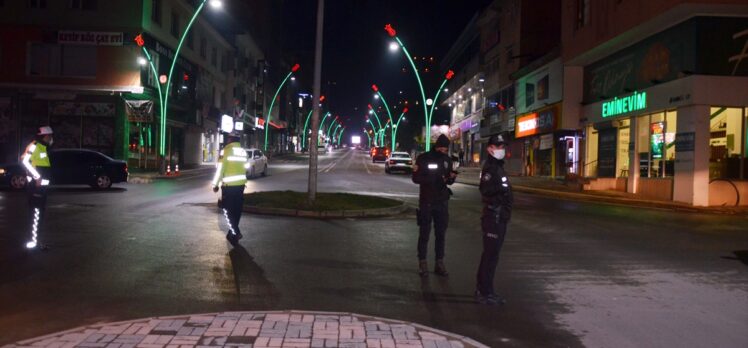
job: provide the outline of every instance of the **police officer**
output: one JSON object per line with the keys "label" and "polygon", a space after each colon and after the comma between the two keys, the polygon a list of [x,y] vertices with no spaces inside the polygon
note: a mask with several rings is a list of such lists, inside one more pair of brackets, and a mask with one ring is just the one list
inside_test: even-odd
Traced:
{"label": "police officer", "polygon": [[445,235],[448,224],[448,202],[451,192],[448,186],[453,184],[457,174],[453,169],[451,158],[447,155],[449,146],[449,139],[443,134],[438,138],[434,148],[430,151],[418,156],[412,174],[412,181],[420,185],[418,217],[419,235],[417,253],[419,261],[419,273],[422,277],[428,275],[427,252],[432,220],[434,225],[436,262],[434,273],[443,277],[448,275],[444,262],[445,246]]}
{"label": "police officer", "polygon": [[234,246],[238,245],[238,240],[243,237],[239,228],[239,223],[243,209],[244,199],[244,190],[247,180],[246,175],[246,171],[248,164],[248,156],[246,151],[241,146],[238,137],[229,135],[227,138],[227,144],[222,151],[222,158],[218,164],[214,179],[212,183],[214,192],[217,192],[220,186],[222,190],[222,206],[223,212],[229,226],[229,229],[226,237],[229,242]]}
{"label": "police officer", "polygon": [[41,245],[38,241],[38,233],[40,229],[40,225],[46,209],[47,192],[47,188],[50,183],[50,162],[47,148],[53,144],[53,132],[50,126],[40,127],[36,136],[27,146],[22,157],[22,162],[27,172],[27,187],[29,206],[30,228],[30,239],[26,244],[26,249],[35,249],[40,246],[44,249],[48,247]]}
{"label": "police officer", "polygon": [[501,135],[494,135],[489,140],[487,150],[489,156],[482,169],[479,189],[482,196],[483,207],[481,219],[481,225],[483,237],[483,251],[477,273],[477,287],[475,293],[476,301],[485,304],[502,304],[506,302],[494,292],[493,283],[500,252],[505,236],[507,227],[511,214],[513,199],[511,187],[503,167],[506,154],[506,143]]}

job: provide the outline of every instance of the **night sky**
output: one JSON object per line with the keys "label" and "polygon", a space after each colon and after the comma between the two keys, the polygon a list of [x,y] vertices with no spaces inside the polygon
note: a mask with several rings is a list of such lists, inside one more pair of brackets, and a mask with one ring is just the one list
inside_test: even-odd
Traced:
{"label": "night sky", "polygon": [[[424,81],[427,97],[432,97],[445,72],[440,69],[440,62],[474,14],[488,4],[490,0],[455,1],[439,0],[434,1],[372,0],[326,0],[325,5],[325,25],[322,88],[329,102],[327,106],[334,113],[340,115],[350,130],[359,130],[363,127],[367,104],[382,105],[373,99],[371,84],[376,83],[391,106],[404,99],[409,100],[409,114],[413,116],[401,131],[412,132],[423,124],[422,106],[413,104],[421,99],[417,83],[408,63],[402,52],[391,53],[387,47],[391,40],[383,28],[385,24],[391,23],[412,55],[434,57],[431,73],[423,73],[423,62],[417,63]],[[283,44],[285,53],[298,57],[307,68],[308,74],[302,76],[309,81],[300,81],[311,93],[317,0],[288,0],[283,3]],[[403,91],[402,100],[398,91]],[[401,68],[408,68],[404,74]]]}
{"label": "night sky", "polygon": [[[401,51],[391,52],[388,47],[391,40],[383,28],[390,22],[411,54],[418,57],[434,57],[433,61],[419,59],[416,63],[421,73],[428,98],[434,95],[446,72],[440,66],[448,51],[473,16],[491,2],[491,0],[440,0],[426,1],[404,0],[326,0],[325,5],[322,92],[328,103],[323,107],[340,116],[348,130],[346,138],[354,131],[360,131],[364,125],[367,104],[383,105],[373,99],[372,83],[376,83],[391,106],[409,100],[409,121],[401,123],[401,132],[411,133],[408,137],[399,137],[408,148],[411,138],[423,125],[422,105],[415,105],[416,100],[421,101],[420,92],[414,75],[407,60]],[[209,20],[223,31],[241,31],[249,29],[263,47],[280,48],[277,52],[289,66],[298,62],[302,68],[293,87],[300,92],[312,93],[317,0],[244,0],[240,1],[225,1],[230,17],[219,14],[207,14]],[[448,114],[445,109],[435,111],[434,123],[447,122]],[[266,49],[272,63],[278,59]],[[278,37],[281,42],[272,42],[273,37]],[[431,68],[429,73],[422,72],[425,67]],[[383,110],[379,117],[387,117]],[[396,118],[401,113],[393,111]]]}

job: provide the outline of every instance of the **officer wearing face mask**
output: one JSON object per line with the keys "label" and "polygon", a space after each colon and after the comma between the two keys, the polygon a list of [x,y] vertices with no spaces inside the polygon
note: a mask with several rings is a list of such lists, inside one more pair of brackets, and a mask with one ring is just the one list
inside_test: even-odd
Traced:
{"label": "officer wearing face mask", "polygon": [[489,155],[482,169],[479,189],[482,196],[483,207],[481,219],[481,225],[483,237],[483,250],[477,274],[477,282],[475,294],[476,299],[479,303],[492,305],[505,303],[505,301],[495,293],[493,286],[495,271],[498,263],[500,251],[503,244],[509,220],[510,220],[513,200],[512,192],[508,177],[503,167],[506,156],[506,143],[501,135],[494,135],[489,140],[487,150]]}

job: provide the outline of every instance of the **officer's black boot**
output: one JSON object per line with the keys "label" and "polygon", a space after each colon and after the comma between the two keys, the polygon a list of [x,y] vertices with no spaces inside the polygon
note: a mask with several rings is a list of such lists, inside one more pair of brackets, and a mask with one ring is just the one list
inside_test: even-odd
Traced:
{"label": "officer's black boot", "polygon": [[428,265],[426,260],[419,260],[419,275],[422,277],[427,277],[429,272],[428,269]]}
{"label": "officer's black boot", "polygon": [[434,272],[438,275],[441,276],[448,276],[449,273],[447,272],[446,268],[442,259],[438,259],[440,260],[436,260],[436,264]]}

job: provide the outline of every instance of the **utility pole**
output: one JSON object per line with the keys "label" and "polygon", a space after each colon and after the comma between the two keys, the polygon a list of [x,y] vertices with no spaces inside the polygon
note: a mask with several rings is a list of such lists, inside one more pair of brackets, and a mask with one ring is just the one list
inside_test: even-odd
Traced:
{"label": "utility pole", "polygon": [[310,137],[309,147],[310,159],[308,182],[308,200],[311,204],[316,200],[317,188],[317,181],[318,155],[317,150],[318,144],[319,122],[321,86],[322,53],[323,45],[323,31],[324,9],[324,0],[318,0],[316,35],[316,45],[315,52],[314,73],[313,100],[312,133]]}

